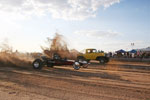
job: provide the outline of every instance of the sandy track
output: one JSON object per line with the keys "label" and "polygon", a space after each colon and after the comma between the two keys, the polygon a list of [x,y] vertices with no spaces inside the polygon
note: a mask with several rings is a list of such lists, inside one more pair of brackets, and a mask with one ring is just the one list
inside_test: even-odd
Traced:
{"label": "sandy track", "polygon": [[119,63],[112,63],[108,64],[105,66],[99,65],[95,63],[92,63],[87,69],[83,69],[83,68],[77,71],[73,70],[74,69],[70,66],[58,66],[54,68],[46,68],[46,67],[39,71],[36,71],[29,67],[13,67],[9,66],[7,67],[1,66],[0,69],[0,100],[56,100],[150,100],[150,66],[149,64]]}

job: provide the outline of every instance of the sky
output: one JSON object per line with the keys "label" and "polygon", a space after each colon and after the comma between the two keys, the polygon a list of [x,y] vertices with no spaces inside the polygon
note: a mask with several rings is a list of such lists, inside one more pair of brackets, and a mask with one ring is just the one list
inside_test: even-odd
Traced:
{"label": "sky", "polygon": [[[150,46],[150,0],[0,0],[0,44],[6,41],[14,48],[12,49],[24,52],[38,52],[42,51],[40,46],[46,46],[46,38],[48,37],[53,38],[56,32],[64,36],[67,43],[70,49],[76,49],[80,51],[87,48],[94,48],[108,52],[109,51],[113,51],[121,49],[129,50],[134,49],[141,48],[145,48]],[[134,46],[131,46],[131,43],[134,43]]]}

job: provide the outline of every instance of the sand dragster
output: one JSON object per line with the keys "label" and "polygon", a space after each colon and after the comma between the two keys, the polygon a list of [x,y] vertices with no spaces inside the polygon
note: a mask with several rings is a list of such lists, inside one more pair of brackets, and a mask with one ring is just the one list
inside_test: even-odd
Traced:
{"label": "sand dragster", "polygon": [[69,60],[66,58],[61,58],[59,54],[55,53],[55,55],[54,53],[52,59],[46,56],[42,56],[39,58],[34,60],[32,64],[34,69],[43,69],[41,68],[45,66],[50,67],[59,66],[68,65],[72,65],[75,70],[79,70],[81,67],[86,68],[87,68],[89,64],[87,61],[79,60],[81,61],[77,60]]}

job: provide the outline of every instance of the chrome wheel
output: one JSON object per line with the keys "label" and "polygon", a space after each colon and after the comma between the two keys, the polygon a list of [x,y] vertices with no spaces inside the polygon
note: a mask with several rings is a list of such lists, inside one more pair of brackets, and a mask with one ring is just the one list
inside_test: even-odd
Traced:
{"label": "chrome wheel", "polygon": [[75,62],[73,65],[73,67],[75,70],[79,70],[80,69],[80,65],[79,62]]}

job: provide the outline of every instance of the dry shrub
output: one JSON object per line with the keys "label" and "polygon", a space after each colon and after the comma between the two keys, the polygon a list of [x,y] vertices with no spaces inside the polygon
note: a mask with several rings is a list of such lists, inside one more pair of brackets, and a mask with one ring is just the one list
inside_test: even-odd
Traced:
{"label": "dry shrub", "polygon": [[42,47],[44,54],[45,54],[51,58],[53,57],[51,56],[55,53],[57,53],[63,58],[76,59],[78,52],[77,50],[73,49],[74,50],[69,50],[66,42],[63,36],[57,33],[56,33],[54,38],[53,39],[47,38],[47,42],[49,46],[48,48],[44,48]]}

